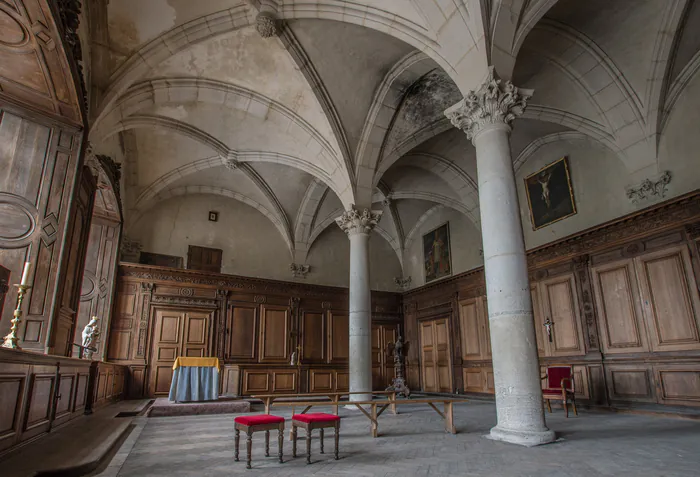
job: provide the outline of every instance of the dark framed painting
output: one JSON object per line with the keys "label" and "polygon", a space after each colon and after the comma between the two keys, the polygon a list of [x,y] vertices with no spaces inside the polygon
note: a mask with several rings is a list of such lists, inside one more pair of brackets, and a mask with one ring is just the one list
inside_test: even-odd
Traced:
{"label": "dark framed painting", "polygon": [[448,276],[452,275],[449,223],[448,222],[423,235],[424,268],[425,282],[426,283]]}
{"label": "dark framed painting", "polygon": [[567,158],[563,157],[525,178],[526,191],[533,231],[577,214],[569,171]]}

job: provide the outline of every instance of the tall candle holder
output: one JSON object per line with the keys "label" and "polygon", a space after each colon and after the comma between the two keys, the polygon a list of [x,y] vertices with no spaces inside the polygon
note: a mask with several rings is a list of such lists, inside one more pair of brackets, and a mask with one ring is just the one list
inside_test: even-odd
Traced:
{"label": "tall candle holder", "polygon": [[13,313],[14,317],[11,321],[12,327],[11,325],[10,333],[4,337],[4,341],[1,347],[22,350],[17,344],[19,340],[17,333],[22,314],[21,306],[27,290],[32,287],[29,285],[20,284],[15,286],[18,288],[18,296],[16,308]]}

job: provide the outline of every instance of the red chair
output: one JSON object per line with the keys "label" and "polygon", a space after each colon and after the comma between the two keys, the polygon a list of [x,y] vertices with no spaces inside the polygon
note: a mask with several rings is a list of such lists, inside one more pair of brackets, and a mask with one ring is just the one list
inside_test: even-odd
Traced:
{"label": "red chair", "polygon": [[575,400],[575,392],[572,366],[550,366],[546,368],[546,375],[541,379],[547,379],[546,388],[542,389],[543,398],[546,402],[548,410],[551,414],[551,407],[550,400],[561,400],[564,408],[566,417],[568,418],[568,407],[567,403],[570,399],[575,415],[578,416]]}
{"label": "red chair", "polygon": [[314,429],[320,429],[320,453],[324,454],[324,428],[335,428],[335,447],[334,456],[335,460],[339,459],[338,453],[339,441],[340,417],[332,414],[318,413],[310,413],[308,414],[296,414],[292,416],[292,437],[293,447],[292,456],[296,457],[297,432],[296,428],[299,427],[306,429],[306,456],[307,464],[311,463],[310,457],[311,455],[311,436]]}
{"label": "red chair", "polygon": [[285,419],[282,417],[264,414],[265,415],[239,416],[234,419],[235,435],[235,448],[234,461],[239,462],[239,453],[240,431],[246,432],[247,438],[246,444],[247,450],[247,469],[251,469],[252,435],[254,432],[265,431],[265,456],[269,458],[269,440],[270,430],[274,429],[278,429],[278,454],[279,462],[283,464],[283,445],[284,427]]}

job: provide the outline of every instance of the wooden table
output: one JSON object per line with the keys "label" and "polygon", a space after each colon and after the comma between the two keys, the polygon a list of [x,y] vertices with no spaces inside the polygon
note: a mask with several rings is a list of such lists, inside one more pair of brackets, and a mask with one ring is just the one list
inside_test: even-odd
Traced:
{"label": "wooden table", "polygon": [[[427,404],[443,418],[446,432],[453,434],[457,433],[454,425],[453,404],[457,402],[468,402],[468,399],[433,397],[428,398],[374,400],[366,401],[348,401],[347,405],[355,405],[370,421],[370,432],[373,437],[378,437],[378,417],[390,406],[394,407],[401,404]],[[305,411],[314,406],[327,406],[329,402],[317,401],[301,401],[293,402],[282,402],[272,403],[271,406],[302,406],[306,407]],[[444,407],[444,412],[440,411],[435,404],[443,403]],[[369,412],[362,406],[370,406]]]}
{"label": "wooden table", "polygon": [[[386,395],[390,401],[396,399],[396,391],[374,391],[370,393],[366,392],[341,392],[290,394],[267,394],[251,395],[251,397],[262,400],[265,407],[265,413],[270,415],[270,409],[274,401],[277,399],[301,398],[301,400],[293,401],[286,401],[292,406],[298,405],[306,407],[300,414],[306,413],[312,407],[305,404],[300,404],[304,398],[315,397],[326,397],[331,401],[318,401],[315,405],[330,405],[335,407],[335,415],[338,415],[338,409],[340,405],[340,398],[344,396],[348,396],[356,394]],[[397,414],[396,405],[392,405],[391,410],[393,414]]]}

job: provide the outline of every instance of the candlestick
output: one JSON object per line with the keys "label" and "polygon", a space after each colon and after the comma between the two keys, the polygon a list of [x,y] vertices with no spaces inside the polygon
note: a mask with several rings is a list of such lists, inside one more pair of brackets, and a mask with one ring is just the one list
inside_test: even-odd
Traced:
{"label": "candlestick", "polygon": [[26,286],[29,278],[29,274],[31,267],[31,263],[27,261],[28,262],[25,262],[23,271],[20,284],[24,286]]}
{"label": "candlestick", "polygon": [[[18,288],[18,293],[17,306],[13,314],[14,318],[11,321],[12,327],[11,325],[10,333],[4,337],[4,341],[2,345],[3,348],[21,349],[17,344],[18,340],[17,332],[22,314],[21,308],[24,296],[27,290],[32,287],[24,284],[20,284],[15,286]],[[28,262],[25,266],[25,273],[27,273],[27,269]]]}

